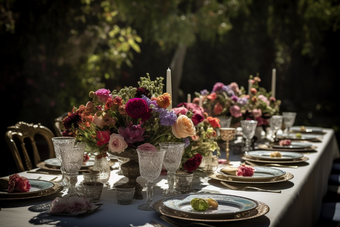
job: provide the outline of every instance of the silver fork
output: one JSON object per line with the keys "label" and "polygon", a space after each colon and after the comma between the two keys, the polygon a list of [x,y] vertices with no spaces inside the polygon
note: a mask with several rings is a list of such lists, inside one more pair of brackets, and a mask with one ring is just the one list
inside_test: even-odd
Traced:
{"label": "silver fork", "polygon": [[268,192],[277,193],[281,193],[281,190],[269,190],[255,187],[251,186],[233,186],[226,183],[222,181],[220,183],[229,188],[229,189],[236,190],[243,190],[243,191],[247,189],[253,189],[259,191]]}
{"label": "silver fork", "polygon": [[254,166],[267,166],[282,167],[291,168],[295,168],[295,169],[299,167],[297,166],[291,166],[279,164],[270,163],[266,164],[258,164],[248,161],[245,162],[247,163]]}

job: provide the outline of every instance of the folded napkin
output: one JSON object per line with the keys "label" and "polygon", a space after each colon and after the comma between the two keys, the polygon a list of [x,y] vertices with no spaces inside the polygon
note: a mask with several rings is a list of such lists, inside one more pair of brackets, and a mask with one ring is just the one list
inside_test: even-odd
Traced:
{"label": "folded napkin", "polygon": [[220,170],[220,171],[227,174],[231,175],[235,175],[236,177],[236,172],[238,168],[238,167],[227,166],[223,168]]}

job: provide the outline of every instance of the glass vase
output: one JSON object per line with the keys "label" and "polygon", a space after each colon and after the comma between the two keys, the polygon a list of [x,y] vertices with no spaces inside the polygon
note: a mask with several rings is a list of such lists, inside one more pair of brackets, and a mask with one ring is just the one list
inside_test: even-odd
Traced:
{"label": "glass vase", "polygon": [[111,171],[109,162],[105,157],[97,158],[97,156],[96,156],[94,164],[92,170],[94,171],[98,171],[99,173],[98,183],[99,182],[106,184],[110,177],[110,173]]}

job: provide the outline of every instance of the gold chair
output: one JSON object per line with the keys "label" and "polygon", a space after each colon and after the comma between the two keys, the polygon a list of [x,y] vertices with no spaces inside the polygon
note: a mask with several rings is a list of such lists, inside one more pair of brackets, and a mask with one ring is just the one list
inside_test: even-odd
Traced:
{"label": "gold chair", "polygon": [[62,121],[68,114],[67,112],[63,114],[57,118],[55,118],[54,127],[54,129],[56,136],[60,137],[61,135],[62,137],[62,132],[66,130],[65,129],[62,123]]}
{"label": "gold chair", "polygon": [[[15,161],[17,167],[20,172],[34,168],[37,163],[41,162],[40,154],[44,154],[41,151],[39,153],[36,140],[39,134],[44,139],[47,146],[47,151],[43,151],[45,156],[47,156],[47,158],[51,158],[55,157],[54,147],[52,141],[53,134],[51,130],[46,127],[40,124],[31,124],[20,121],[14,126],[9,126],[5,135],[5,139],[10,149]],[[28,154],[27,150],[32,150],[34,165],[32,165],[31,159],[29,154]],[[26,147],[25,140],[30,140],[31,147]],[[26,169],[24,167],[23,162],[20,153],[22,153]],[[19,150],[17,145],[17,144],[19,145]]]}

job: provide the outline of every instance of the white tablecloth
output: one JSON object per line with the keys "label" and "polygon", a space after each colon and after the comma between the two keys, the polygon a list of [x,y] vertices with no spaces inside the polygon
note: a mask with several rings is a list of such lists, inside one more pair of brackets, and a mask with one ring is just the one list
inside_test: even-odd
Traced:
{"label": "white tablecloth", "polygon": [[[330,129],[326,129],[327,134],[324,135],[321,143],[313,143],[317,148],[317,152],[312,152],[306,155],[309,157],[308,164],[301,166],[297,169],[283,168],[281,169],[293,174],[295,178],[286,182],[266,186],[263,188],[283,190],[281,194],[252,191],[238,191],[230,190],[215,181],[208,181],[211,184],[201,183],[205,181],[201,179],[196,179],[193,184],[193,189],[200,189],[212,192],[228,194],[241,196],[264,202],[270,207],[270,211],[264,216],[254,219],[225,224],[228,226],[250,226],[254,227],[259,226],[314,226],[318,219],[322,200],[327,191],[327,182],[333,160],[339,156],[338,144],[334,135],[334,131]],[[137,206],[145,202],[146,198],[145,191],[143,191],[144,200],[133,200],[132,205],[118,205],[115,196],[115,191],[107,188],[104,188],[100,202],[103,203],[102,207],[97,211],[87,216],[81,217],[49,216],[43,213],[30,212],[28,208],[33,205],[39,204],[53,200],[55,196],[51,196],[42,198],[23,201],[0,202],[2,208],[0,212],[0,225],[17,227],[20,226],[30,226],[35,225],[40,222],[40,226],[76,226],[80,227],[85,226],[107,226],[120,227],[134,225],[134,226],[143,225],[153,220],[160,222],[166,226],[171,226],[163,221],[158,213],[151,211],[142,211],[138,210]],[[165,176],[160,176],[156,181],[154,196],[154,201],[165,198],[161,195],[162,190],[167,187]],[[44,175],[24,173],[20,173],[20,175],[35,179],[41,176],[43,180],[50,180],[56,176],[52,175]],[[122,176],[116,174],[117,170],[113,170],[109,182],[112,185],[118,181],[124,182],[126,179]],[[145,181],[141,178],[138,178],[138,182],[144,186]],[[79,176],[78,182],[82,181],[82,176]]]}

